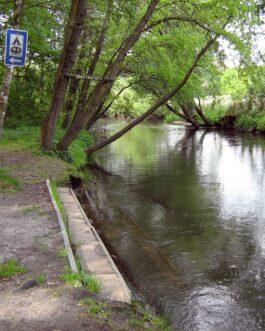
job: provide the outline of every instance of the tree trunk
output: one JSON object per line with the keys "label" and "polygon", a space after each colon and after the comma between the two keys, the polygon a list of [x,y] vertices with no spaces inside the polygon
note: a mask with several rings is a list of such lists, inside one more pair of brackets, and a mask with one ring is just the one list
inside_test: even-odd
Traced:
{"label": "tree trunk", "polygon": [[[73,112],[75,100],[78,93],[79,85],[79,80],[77,79],[72,78],[70,81],[66,102],[64,109],[64,118],[62,126],[65,130],[69,127],[71,120],[71,116]],[[87,54],[85,47],[83,47],[80,53],[78,61],[79,63],[87,57],[89,58],[91,54],[91,51]],[[89,31],[85,30],[81,38],[81,45],[84,45],[89,37]],[[82,75],[83,71],[77,64],[77,68],[75,72],[76,75]]]}
{"label": "tree trunk", "polygon": [[203,112],[200,99],[199,100],[199,105],[197,105],[195,104],[194,108],[197,113],[203,121],[205,123],[206,127],[211,127],[213,126],[211,122],[207,119]]}
{"label": "tree trunk", "polygon": [[112,99],[107,106],[103,108],[104,105],[106,100],[103,101],[96,111],[93,116],[91,116],[86,126],[88,130],[89,130],[94,123],[100,118],[105,115],[112,106],[115,100],[127,89],[134,85],[143,81],[144,80],[140,80],[133,82],[123,87]]}
{"label": "tree trunk", "polygon": [[[8,66],[5,73],[0,91],[0,139],[2,138],[3,132],[3,128],[6,115],[7,108],[10,89],[11,85],[13,70],[13,66]],[[14,0],[14,2],[13,25],[14,29],[19,29],[20,25],[20,20],[23,8],[24,2],[24,0]]]}
{"label": "tree trunk", "polygon": [[188,120],[188,122],[190,122],[193,126],[194,128],[199,129],[200,127],[199,123],[196,120],[192,115],[190,109],[185,105],[181,105],[181,108],[183,112]]}
{"label": "tree trunk", "polygon": [[[72,77],[69,87],[69,89],[65,106],[64,113],[64,118],[62,126],[62,128],[66,129],[69,127],[71,120],[71,115],[73,111],[74,105],[75,97],[77,93],[79,85],[79,81],[77,79],[73,78]],[[81,74],[81,70],[77,70],[76,73],[77,75]]]}
{"label": "tree trunk", "polygon": [[183,114],[179,112],[171,106],[168,104],[166,104],[166,107],[169,108],[167,109],[183,119],[190,123],[195,129],[199,129],[199,126],[197,122],[196,122],[188,116],[185,114]]}
{"label": "tree trunk", "polygon": [[[102,51],[105,39],[106,34],[109,24],[111,14],[113,5],[113,0],[109,0],[108,3],[104,20],[100,35],[98,40],[96,49],[90,65],[87,72],[87,76],[91,76],[94,72],[99,59]],[[80,96],[77,108],[78,111],[82,110],[82,109],[85,105],[86,101],[86,97],[91,83],[91,80],[85,80],[82,85],[81,95]]]}
{"label": "tree trunk", "polygon": [[65,73],[71,73],[73,67],[75,62],[77,49],[87,12],[87,7],[86,0],[72,0],[72,2],[69,19],[66,29],[64,45],[62,52],[55,79],[52,99],[49,112],[42,126],[41,141],[41,146],[47,149],[53,149],[53,140],[57,121],[63,102],[68,84],[68,78],[65,77]]}
{"label": "tree trunk", "polygon": [[122,45],[119,49],[115,58],[112,63],[108,66],[105,72],[108,74],[108,77],[114,80],[111,82],[102,81],[98,83],[93,92],[88,102],[85,107],[73,120],[70,127],[67,131],[65,135],[58,145],[58,149],[63,151],[67,149],[72,142],[78,135],[82,129],[89,121],[90,117],[93,117],[98,108],[104,99],[105,100],[111,89],[115,80],[119,74],[120,68],[127,54],[134,44],[136,43],[144,29],[144,28],[151,17],[159,1],[160,0],[151,0],[145,14],[140,21],[134,30],[125,40]]}
{"label": "tree trunk", "polygon": [[[102,51],[105,39],[105,38],[109,23],[113,5],[113,0],[109,0],[108,3],[104,20],[100,35],[97,44],[91,63],[89,67],[86,75],[88,76],[92,76],[94,72]],[[79,96],[78,103],[77,101],[76,111],[73,118],[73,121],[77,120],[76,119],[82,111],[87,101],[87,96],[91,82],[91,80],[85,80],[82,85],[81,92]],[[90,122],[94,121],[95,116],[94,115]]]}
{"label": "tree trunk", "polygon": [[6,114],[7,107],[9,94],[11,83],[12,79],[13,67],[9,66],[6,68],[6,72],[4,77],[3,82],[1,89],[0,96],[0,138],[2,138],[3,134],[3,130],[4,122]]}
{"label": "tree trunk", "polygon": [[163,105],[169,100],[186,84],[194,70],[197,66],[200,60],[207,51],[216,40],[219,36],[215,36],[215,37],[210,39],[197,55],[193,62],[191,66],[182,80],[171,92],[164,96],[159,100],[147,111],[134,120],[120,131],[108,138],[107,138],[100,142],[88,148],[86,151],[87,154],[91,154],[97,150],[102,148],[120,138],[135,126],[144,120],[150,115],[156,111],[157,109]]}

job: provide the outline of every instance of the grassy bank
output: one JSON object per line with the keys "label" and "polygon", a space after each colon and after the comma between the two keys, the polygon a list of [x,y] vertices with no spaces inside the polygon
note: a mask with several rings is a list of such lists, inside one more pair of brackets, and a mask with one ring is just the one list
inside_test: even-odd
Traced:
{"label": "grassy bank", "polygon": [[[91,144],[93,140],[91,135],[84,131],[80,135],[76,141],[70,146],[69,151],[65,152],[46,151],[41,149],[39,143],[40,131],[40,127],[32,127],[22,126],[15,129],[5,129],[3,137],[0,141],[0,148],[3,152],[16,153],[28,152],[36,159],[34,164],[31,165],[34,174],[38,173],[40,179],[50,178],[48,179],[59,184],[66,183],[68,180],[70,175],[79,175],[79,168],[87,163],[87,158],[85,152],[84,153],[85,148]],[[21,172],[23,168],[17,169],[15,165],[10,169],[1,168],[0,175],[0,187],[9,184],[17,187],[21,184],[15,182],[14,176],[17,172]],[[63,130],[58,130],[56,134],[56,140],[58,141],[63,134]],[[8,178],[9,175],[12,178]]]}
{"label": "grassy bank", "polygon": [[217,125],[222,123],[222,121],[226,118],[230,116],[235,118],[234,127],[246,131],[258,131],[265,132],[265,110],[255,109],[250,110],[242,108],[238,110],[236,106],[234,107],[225,107],[219,106],[215,108],[206,107],[204,112],[207,118],[213,123]]}
{"label": "grassy bank", "polygon": [[[22,126],[15,129],[5,129],[4,132],[3,139],[0,140],[0,146],[7,146],[12,150],[18,150],[22,149],[31,151],[35,154],[53,156],[58,157],[73,165],[77,168],[81,166],[86,164],[86,155],[84,149],[92,143],[93,139],[91,135],[87,131],[82,131],[78,138],[74,141],[67,152],[63,152],[45,151],[41,149],[39,145],[40,129],[39,127],[34,127]],[[63,135],[65,130],[60,129],[56,131],[55,143],[58,142]]]}
{"label": "grassy bank", "polygon": [[243,111],[239,114],[237,119],[236,122],[236,127],[237,127],[243,130],[252,131],[258,131],[265,132],[265,112],[255,109],[254,110],[248,111]]}
{"label": "grassy bank", "polygon": [[[208,106],[204,108],[204,114],[209,121],[215,125],[221,127],[226,128],[226,119],[230,118],[234,120],[233,127],[243,131],[255,132],[256,131],[261,132],[265,132],[265,110],[255,109],[249,110],[242,108],[237,110],[238,106],[232,107],[226,107],[218,105],[220,106],[212,107]],[[171,113],[165,114],[165,122],[170,123],[174,121],[183,121],[183,119]],[[202,125],[204,124],[199,116],[195,114],[197,121]]]}

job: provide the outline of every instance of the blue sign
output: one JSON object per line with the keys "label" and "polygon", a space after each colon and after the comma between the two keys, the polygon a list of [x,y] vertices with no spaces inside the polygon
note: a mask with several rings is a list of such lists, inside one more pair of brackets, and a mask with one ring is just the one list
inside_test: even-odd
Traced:
{"label": "blue sign", "polygon": [[7,29],[6,32],[6,37],[5,58],[5,64],[8,65],[17,66],[21,66],[25,65],[26,60],[27,48],[27,43],[28,33],[25,31],[18,30],[12,29]]}

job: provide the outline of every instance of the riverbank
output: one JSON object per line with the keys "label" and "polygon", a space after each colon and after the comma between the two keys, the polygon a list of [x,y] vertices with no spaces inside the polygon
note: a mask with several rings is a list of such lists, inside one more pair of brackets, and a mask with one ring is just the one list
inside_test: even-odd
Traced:
{"label": "riverbank", "polygon": [[246,132],[251,132],[259,134],[265,134],[265,116],[264,111],[256,109],[250,110],[243,109],[239,111],[240,110],[234,109],[225,109],[221,107],[218,109],[206,109],[205,115],[215,126],[220,127],[224,129],[235,129]]}
{"label": "riverbank", "polygon": [[[221,106],[216,106],[213,108],[209,106],[205,107],[203,113],[207,120],[211,123],[214,128],[230,129],[234,129],[245,132],[250,132],[258,134],[265,134],[265,115],[264,110],[255,109],[249,110],[241,108],[237,105],[233,108],[234,107],[229,108]],[[164,117],[161,121],[169,124],[178,124],[187,125],[191,127],[193,126],[186,121],[176,115],[172,113],[166,113]],[[194,113],[195,120],[201,128],[205,128],[205,124],[202,120],[198,114]]]}
{"label": "riverbank", "polygon": [[[114,303],[104,300],[84,287],[80,288],[73,287],[77,277],[70,272],[57,219],[51,203],[45,183],[45,179],[49,178],[55,184],[66,183],[70,175],[77,175],[77,166],[82,164],[85,157],[80,148],[73,148],[65,157],[71,158],[71,163],[66,162],[52,153],[48,155],[39,151],[37,143],[38,130],[31,128],[19,128],[15,130],[7,130],[3,139],[0,143],[0,238],[1,245],[0,266],[0,291],[1,295],[0,310],[0,330],[7,330],[122,330],[168,330],[167,323],[137,302],[130,305]],[[86,144],[83,137],[76,145]]]}

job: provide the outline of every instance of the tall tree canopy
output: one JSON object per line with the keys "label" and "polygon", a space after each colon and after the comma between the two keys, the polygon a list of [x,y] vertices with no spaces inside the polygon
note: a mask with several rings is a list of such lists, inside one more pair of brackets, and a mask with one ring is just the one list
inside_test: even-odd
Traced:
{"label": "tall tree canopy", "polygon": [[[29,31],[29,53],[27,66],[15,70],[8,112],[8,119],[12,124],[12,118],[16,121],[21,119],[15,111],[19,105],[24,104],[21,118],[27,116],[31,121],[41,120],[47,114],[42,129],[41,143],[44,148],[50,149],[54,148],[54,134],[60,116],[65,116],[64,120],[65,134],[56,147],[61,150],[66,150],[83,128],[89,129],[100,117],[105,115],[128,88],[133,88],[139,97],[148,96],[148,107],[121,132],[88,150],[88,154],[118,138],[157,110],[172,111],[191,121],[193,117],[191,113],[195,109],[200,116],[200,108],[194,101],[213,93],[220,85],[224,51],[220,45],[226,40],[241,52],[243,61],[251,59],[250,44],[251,37],[260,21],[260,11],[264,9],[261,1],[234,0],[218,1],[212,0],[190,1],[152,0],[144,2],[137,0],[130,1],[116,0],[101,1],[97,0],[50,1],[46,3],[32,0],[26,0],[21,21],[21,28]],[[2,18],[1,24],[4,28],[11,25],[12,5],[5,1],[0,12]],[[1,63],[0,73],[2,76],[5,70]],[[3,29],[1,35],[2,41],[4,36]],[[92,81],[90,76],[97,76]],[[120,85],[121,80],[126,83]]]}

